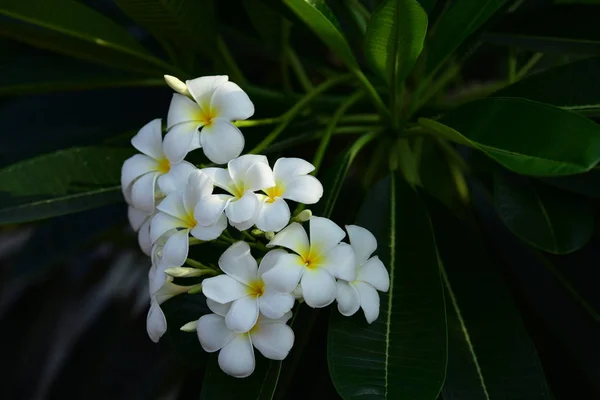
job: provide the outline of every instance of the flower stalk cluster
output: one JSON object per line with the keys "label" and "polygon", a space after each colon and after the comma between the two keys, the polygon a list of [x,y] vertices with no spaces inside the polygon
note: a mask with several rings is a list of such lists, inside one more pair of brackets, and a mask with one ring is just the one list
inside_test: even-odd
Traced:
{"label": "flower stalk cluster", "polygon": [[[289,201],[303,205],[317,204],[323,194],[323,185],[311,174],[315,169],[312,163],[299,158],[279,158],[271,165],[265,155],[253,154],[241,155],[244,147],[244,137],[236,125],[254,115],[254,105],[243,90],[224,76],[207,76],[183,82],[167,75],[166,82],[175,90],[168,114],[164,138],[162,121],[157,119],[145,124],[130,142],[139,152],[124,163],[122,170],[122,190],[129,207],[129,220],[138,237],[141,250],[152,258],[149,274],[150,308],[147,319],[147,332],[153,341],[158,342],[167,329],[167,321],[160,304],[179,294],[202,292],[212,312],[180,327],[185,331],[195,331],[204,350],[218,353],[218,363],[225,373],[240,378],[249,376],[255,368],[255,348],[266,358],[283,361],[293,346],[295,334],[288,324],[295,302],[299,300],[314,308],[326,307],[336,301],[340,313],[349,317],[361,308],[369,324],[379,315],[379,291],[388,291],[389,275],[383,263],[373,254],[377,247],[376,239],[367,229],[353,225],[346,226],[345,230],[329,219],[315,216],[308,209],[292,217]],[[206,266],[201,261],[188,258],[190,245],[211,241],[228,246],[219,259],[218,266]],[[200,148],[210,161],[223,167],[199,168],[185,160],[187,154]],[[178,282],[191,278],[202,281],[193,285],[174,284],[175,277]],[[233,239],[233,231],[239,231],[243,240]],[[308,221],[308,234],[303,225]]]}

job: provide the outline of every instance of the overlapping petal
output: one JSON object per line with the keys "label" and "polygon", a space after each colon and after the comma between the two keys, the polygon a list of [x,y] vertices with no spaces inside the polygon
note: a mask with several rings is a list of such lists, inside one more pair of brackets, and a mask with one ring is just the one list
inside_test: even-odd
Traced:
{"label": "overlapping petal", "polygon": [[239,156],[244,148],[245,140],[243,135],[239,129],[228,121],[224,119],[214,118],[209,125],[204,126],[200,133],[200,144],[205,154],[209,160],[217,164],[225,164],[231,160]]}

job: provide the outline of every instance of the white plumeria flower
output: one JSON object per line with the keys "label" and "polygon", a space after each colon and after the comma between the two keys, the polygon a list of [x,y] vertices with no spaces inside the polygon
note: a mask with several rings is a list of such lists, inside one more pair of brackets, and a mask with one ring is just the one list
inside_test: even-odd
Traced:
{"label": "white plumeria flower", "polygon": [[131,140],[132,145],[143,154],[136,154],[125,161],[122,168],[121,183],[124,196],[127,202],[136,208],[150,213],[154,212],[155,198],[169,193],[177,189],[179,181],[186,180],[189,173],[196,169],[192,164],[186,162],[172,163],[166,158],[163,148],[161,120],[155,119],[145,125]]}
{"label": "white plumeria flower", "polygon": [[213,240],[219,237],[228,224],[224,215],[216,219],[212,225],[204,226],[197,224],[196,217],[199,201],[204,197],[211,195],[213,188],[210,178],[200,170],[195,170],[189,177],[187,186],[180,190],[171,193],[157,206],[158,212],[152,219],[150,232],[151,240],[154,243],[167,232],[173,231],[172,235],[167,240],[162,251],[162,260],[171,267],[182,266],[186,259],[189,249],[189,234],[200,240]]}
{"label": "white plumeria flower", "polygon": [[284,199],[290,200],[305,204],[313,204],[318,202],[323,194],[323,186],[317,178],[308,174],[314,170],[314,166],[310,163],[300,158],[279,158],[275,163],[273,170],[275,185],[262,191],[267,195],[258,195],[262,205],[259,215],[256,221],[256,225],[258,229],[269,232],[277,232],[284,228],[289,222],[290,218],[290,210],[288,205]]}
{"label": "white plumeria flower", "polygon": [[357,273],[356,279],[352,281],[337,280],[337,297],[338,309],[342,315],[347,316],[353,315],[358,311],[359,307],[362,308],[366,319],[369,324],[376,320],[379,314],[380,304],[379,294],[376,291],[388,292],[390,283],[388,272],[378,256],[370,257],[377,248],[377,241],[371,232],[364,228],[355,225],[345,226],[349,236],[350,242],[355,254],[356,259]]}
{"label": "white plumeria flower", "polygon": [[[171,162],[179,162],[184,159],[189,151],[202,147],[207,158],[217,164],[224,164],[241,154],[244,146],[244,138],[240,130],[230,121],[239,120],[244,120],[254,115],[254,106],[248,96],[237,84],[228,81],[228,76],[208,76],[186,81],[187,89],[194,101],[182,94],[174,94],[169,109],[167,121],[168,132],[165,138],[165,153]],[[183,92],[183,87],[177,90]]]}
{"label": "white plumeria flower", "polygon": [[279,256],[287,253],[282,250],[272,250],[264,256],[259,267],[251,254],[249,245],[245,242],[241,241],[230,246],[222,255],[219,260],[219,266],[225,274],[203,280],[202,288],[205,297],[221,304],[231,303],[231,309],[226,313],[225,321],[228,328],[236,332],[247,332],[255,325],[260,313],[269,318],[275,319],[280,318],[287,312],[291,310],[295,300],[291,294],[285,294],[277,292],[263,282],[262,275],[274,266]]}
{"label": "white plumeria flower", "polygon": [[228,162],[228,169],[218,168],[207,168],[202,170],[212,179],[214,185],[227,191],[230,195],[219,194],[206,197],[201,200],[198,206],[198,214],[196,215],[199,225],[206,226],[214,224],[216,220],[222,216],[224,211],[228,218],[231,225],[241,231],[248,229],[254,225],[260,211],[260,200],[254,192],[268,188],[275,185],[273,173],[265,156],[259,155],[244,155]]}
{"label": "white plumeria flower", "polygon": [[[175,296],[186,292],[192,287],[184,286],[179,286],[172,283],[173,277],[167,277],[161,288],[153,293],[151,291],[151,303],[146,322],[148,335],[153,342],[157,343],[167,330],[167,320],[160,306],[162,303]],[[156,284],[154,281],[156,276],[160,273],[155,265],[150,269],[149,276],[149,285],[151,290]]]}
{"label": "white plumeria flower", "polygon": [[200,343],[204,350],[212,353],[220,350],[218,357],[218,363],[221,369],[229,375],[238,378],[243,378],[251,375],[255,367],[254,347],[266,358],[274,360],[284,360],[294,344],[294,332],[286,323],[293,313],[289,312],[279,319],[269,319],[260,314],[256,324],[249,332],[238,333],[229,329],[225,322],[225,316],[229,311],[230,305],[223,305],[207,299],[207,306],[215,313],[202,316],[197,322],[196,329]]}
{"label": "white plumeria flower", "polygon": [[128,209],[128,219],[133,230],[138,233],[138,243],[143,253],[149,256],[151,255],[152,243],[150,237],[150,224],[154,213],[150,214],[148,212],[129,206]]}
{"label": "white plumeria flower", "polygon": [[292,250],[297,254],[284,254],[279,257],[275,266],[263,275],[263,280],[277,291],[284,293],[292,292],[300,282],[303,299],[309,306],[319,308],[331,304],[336,298],[336,278],[352,281],[356,278],[356,267],[354,253],[351,246],[345,243],[340,243],[346,234],[341,228],[332,221],[326,218],[312,216],[310,220],[310,243],[305,230],[300,224],[294,222],[277,234],[266,247],[282,246]]}

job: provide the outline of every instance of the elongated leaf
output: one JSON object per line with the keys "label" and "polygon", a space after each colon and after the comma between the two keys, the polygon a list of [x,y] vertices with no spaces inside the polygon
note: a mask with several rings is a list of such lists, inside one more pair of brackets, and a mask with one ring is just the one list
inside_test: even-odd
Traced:
{"label": "elongated leaf", "polygon": [[165,86],[164,79],[160,78],[149,78],[142,75],[106,68],[80,61],[57,56],[44,55],[42,56],[29,56],[11,60],[0,65],[0,95],[6,95],[40,93],[58,91],[85,90],[110,87],[147,86]]}
{"label": "elongated leaf", "polygon": [[347,42],[339,28],[339,24],[335,17],[327,5],[324,0],[283,0],[297,16],[333,51],[337,54],[344,63],[351,69],[358,68],[356,60]]}
{"label": "elongated leaf", "polygon": [[600,16],[600,7],[589,5],[565,5],[546,8],[525,13],[515,13],[512,18],[508,18],[492,32],[483,35],[483,39],[492,43],[511,46],[521,49],[546,53],[569,54],[600,54],[600,32],[595,26],[596,22]]}
{"label": "elongated leaf", "polygon": [[248,0],[243,0],[243,5],[253,26],[258,33],[262,41],[273,51],[279,53],[283,44],[282,36],[284,33],[284,25],[289,24],[277,11],[260,1]]}
{"label": "elongated leaf", "polygon": [[468,0],[456,0],[440,18],[435,27],[435,31],[428,41],[427,46],[428,50],[427,59],[428,71],[435,71],[443,62],[447,60],[460,45],[464,41],[487,21],[507,0],[480,0],[476,1]]}
{"label": "elongated leaf", "polygon": [[597,113],[600,109],[600,83],[597,78],[600,67],[600,57],[593,57],[541,72],[507,87],[494,94],[495,97],[519,97],[554,105],[569,110],[587,114]]}
{"label": "elongated leaf", "polygon": [[548,252],[556,254],[565,254],[578,250],[586,244],[593,234],[595,211],[587,199],[577,195],[556,190],[533,182],[525,178],[497,172],[494,177],[494,204],[501,219],[512,232],[527,243]]}
{"label": "elongated leaf", "polygon": [[448,368],[442,398],[450,400],[456,399],[483,400],[497,399],[516,400],[524,399],[539,400],[551,399],[534,345],[529,337],[500,274],[490,260],[480,236],[434,201],[427,202],[439,251],[444,266],[444,279],[447,301],[449,346],[448,353]]}
{"label": "elongated leaf", "polygon": [[536,176],[558,176],[580,173],[590,170],[600,159],[600,126],[583,116],[548,105],[518,98],[490,98],[469,103],[462,106],[444,116],[439,122],[427,119],[420,119],[420,124],[455,142],[477,148],[507,168],[521,174]]}
{"label": "elongated leaf", "polygon": [[336,310],[332,310],[328,342],[328,360],[331,377],[338,392],[344,399],[363,399],[367,393],[369,399],[395,399],[428,400],[436,398],[443,384],[446,368],[446,320],[437,251],[429,217],[420,196],[404,182],[392,175],[377,185],[368,196],[359,213],[356,223],[372,231],[379,242],[377,254],[390,271],[390,292],[380,294],[380,314],[378,319],[370,325],[366,323],[361,311],[352,317],[344,317]]}
{"label": "elongated leaf", "polygon": [[[5,0],[0,6],[0,14],[12,18],[17,21],[3,23],[0,27],[0,34],[37,46],[110,65],[110,61],[114,57],[118,66],[122,66],[127,59],[136,59],[149,67],[145,69],[160,67],[167,70],[171,69],[169,65],[153,57],[122,28],[109,19],[80,3],[72,0],[60,0],[52,2],[44,0]],[[102,60],[106,55],[109,60]],[[92,54],[99,51],[98,55]]]}
{"label": "elongated leaf", "polygon": [[393,82],[399,85],[405,80],[413,67],[423,48],[428,22],[427,15],[417,0],[386,0],[372,15],[367,27],[365,49],[366,57],[372,69],[380,75],[389,84]]}
{"label": "elongated leaf", "polygon": [[573,175],[564,177],[544,178],[541,181],[563,190],[574,193],[596,198],[600,197],[600,169],[595,168],[590,171],[583,174]]}
{"label": "elongated leaf", "polygon": [[212,54],[216,48],[216,18],[214,4],[212,0],[199,1],[195,0],[116,0],[117,5],[129,16],[159,39],[168,40],[176,47],[189,53],[196,49],[202,49],[205,54]]}
{"label": "elongated leaf", "polygon": [[132,150],[88,147],[68,149],[17,163],[0,170],[0,224],[4,224],[29,221],[77,212],[107,204],[122,201],[120,185],[120,170],[125,159],[132,154]]}

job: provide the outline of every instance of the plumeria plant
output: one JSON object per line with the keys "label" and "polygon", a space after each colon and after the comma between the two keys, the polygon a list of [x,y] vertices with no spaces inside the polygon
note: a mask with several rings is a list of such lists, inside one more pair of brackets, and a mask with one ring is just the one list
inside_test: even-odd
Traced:
{"label": "plumeria plant", "polygon": [[[5,118],[27,128],[27,134],[14,135],[15,147],[0,153],[5,166],[0,171],[0,224],[18,224],[120,203],[123,218],[95,237],[143,256],[147,336],[196,368],[189,372],[203,399],[342,398],[346,400],[561,399],[560,388],[573,386],[565,376],[598,363],[571,338],[597,337],[596,292],[579,283],[596,281],[581,268],[565,269],[582,262],[600,236],[594,233],[600,147],[597,22],[600,6],[596,1],[488,0],[121,0],[110,2],[62,0],[4,0],[0,12],[5,17],[0,34],[22,44],[24,55],[33,46],[61,55],[46,55],[51,68],[31,57],[22,62],[37,73],[15,74],[0,93],[13,94],[79,90],[69,95],[43,98],[22,109],[26,96],[8,100]],[[590,392],[597,393],[597,372],[589,372]],[[548,293],[549,287],[557,288],[567,306]],[[562,368],[566,359],[578,368]],[[555,357],[550,348],[568,352]],[[600,352],[594,340],[585,345]]]}

